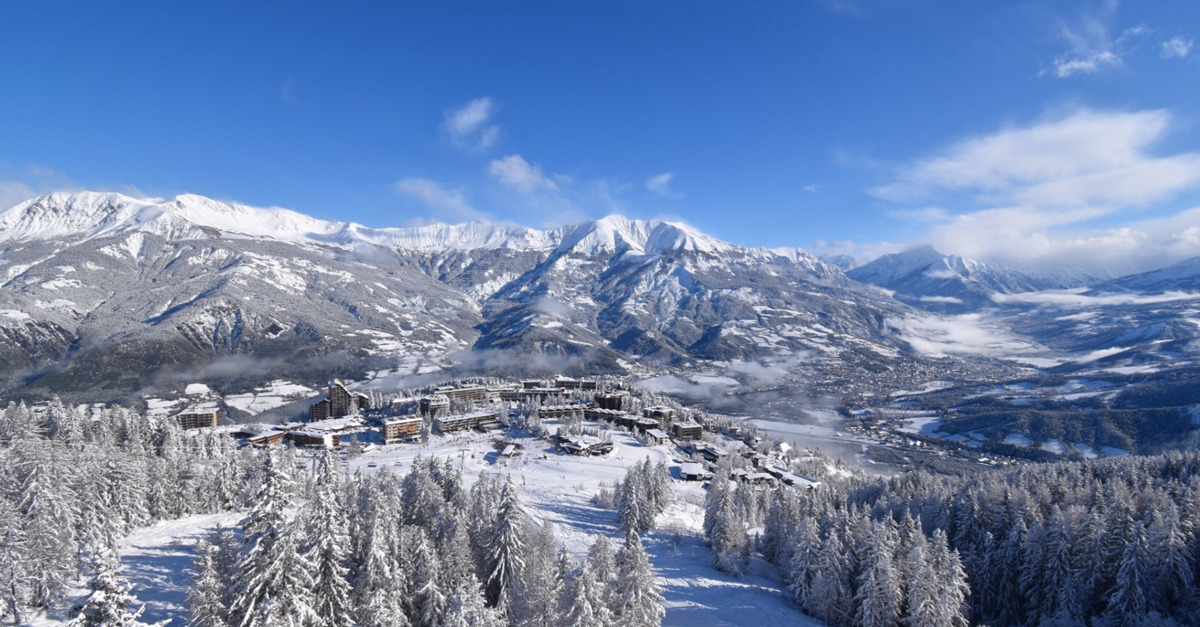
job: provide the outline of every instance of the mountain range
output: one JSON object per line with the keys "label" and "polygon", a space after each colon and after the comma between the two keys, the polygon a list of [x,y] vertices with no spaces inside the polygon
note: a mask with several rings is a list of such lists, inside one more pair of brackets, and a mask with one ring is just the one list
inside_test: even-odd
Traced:
{"label": "mountain range", "polygon": [[[742,361],[794,360],[799,354],[848,372],[880,372],[920,360],[925,354],[909,332],[912,320],[1008,307],[1022,301],[1002,296],[1081,286],[1066,280],[999,267],[921,247],[845,270],[796,248],[768,250],[725,243],[682,223],[609,217],[547,230],[484,222],[381,229],[315,219],[286,209],[249,207],[193,195],[141,200],[109,192],[46,194],[0,212],[0,351],[9,358],[0,364],[0,387],[11,395],[69,394],[76,398],[105,400],[203,380],[229,390],[279,378],[318,383],[331,376],[426,375],[453,367],[481,374],[498,367],[561,372],[627,372],[645,366],[694,370]],[[1192,260],[1159,271],[1096,284],[1101,291],[1191,290],[1200,285],[1200,262]]]}
{"label": "mountain range", "polygon": [[509,349],[550,358],[545,367],[621,371],[639,361],[676,365],[789,355],[802,351],[861,354],[874,361],[894,358],[897,344],[883,324],[905,307],[847,278],[842,272],[801,251],[788,255],[725,243],[680,223],[610,217],[548,230],[482,222],[388,229],[319,220],[287,210],[254,208],[191,195],[145,200],[109,193],[56,193],[35,198],[0,213],[0,350],[11,357],[0,366],[5,389],[76,394],[93,399],[196,380],[256,381],[280,376],[309,381],[381,371],[420,373],[435,370],[465,354],[467,360]]}

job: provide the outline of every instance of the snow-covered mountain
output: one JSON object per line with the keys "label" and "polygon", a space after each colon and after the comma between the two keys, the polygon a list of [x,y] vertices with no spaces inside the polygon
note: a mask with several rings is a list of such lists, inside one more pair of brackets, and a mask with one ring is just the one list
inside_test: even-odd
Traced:
{"label": "snow-covered mountain", "polygon": [[1173,291],[1200,291],[1200,257],[1194,257],[1156,270],[1122,277],[1096,285],[1093,291],[1098,293],[1109,292],[1125,292],[1158,293]]}
{"label": "snow-covered mountain", "polygon": [[852,279],[882,287],[893,292],[896,299],[916,306],[935,311],[964,311],[992,304],[991,294],[1026,292],[1050,287],[1046,282],[1015,271],[990,265],[962,256],[944,254],[927,245],[898,253],[886,255],[845,273]]}
{"label": "snow-covered mountain", "polygon": [[509,349],[562,356],[561,367],[588,362],[592,368],[620,369],[624,359],[680,364],[792,354],[803,349],[834,358],[887,362],[901,354],[882,322],[905,307],[846,278],[840,271],[797,249],[786,254],[728,244],[681,223],[612,217],[546,230],[483,222],[387,229],[320,220],[284,209],[250,207],[189,195],[166,199],[141,199],[91,192],[45,194],[0,213],[0,351],[11,358],[0,364],[2,387],[46,392],[71,391],[98,398],[192,379],[248,385],[282,376],[318,383],[332,374],[360,375],[368,371],[429,372],[451,363],[453,353],[473,349]]}

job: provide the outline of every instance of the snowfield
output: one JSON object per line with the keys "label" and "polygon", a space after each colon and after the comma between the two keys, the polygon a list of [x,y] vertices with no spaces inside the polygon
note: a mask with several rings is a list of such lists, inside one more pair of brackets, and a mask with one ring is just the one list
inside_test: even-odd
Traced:
{"label": "snowfield", "polygon": [[[666,461],[677,478],[678,473],[672,445],[643,447],[627,432],[613,431],[614,450],[610,455],[596,458],[575,457],[554,451],[549,443],[514,431],[433,436],[429,443],[375,446],[347,464],[350,473],[393,470],[400,479],[417,456],[453,459],[462,468],[464,487],[469,488],[483,472],[512,476],[525,509],[536,525],[552,524],[559,540],[577,560],[582,560],[597,534],[607,534],[614,545],[620,542],[615,511],[592,504],[591,498],[601,487],[620,480],[628,466],[647,458],[653,462]],[[642,537],[667,603],[664,625],[707,627],[739,625],[816,626],[824,624],[803,614],[780,589],[778,571],[759,557],[753,559],[744,578],[735,579],[710,568],[710,552],[702,536],[704,490],[699,483],[676,481],[672,485],[676,499],[658,519],[656,529]],[[123,541],[122,564],[139,602],[147,604],[144,622],[172,619],[171,625],[180,627],[187,622],[184,600],[192,568],[195,542],[219,527],[236,527],[242,513],[186,517],[140,529]],[[502,439],[522,445],[522,455],[506,464],[499,461],[493,440]],[[52,618],[43,617],[30,625],[61,624]]]}

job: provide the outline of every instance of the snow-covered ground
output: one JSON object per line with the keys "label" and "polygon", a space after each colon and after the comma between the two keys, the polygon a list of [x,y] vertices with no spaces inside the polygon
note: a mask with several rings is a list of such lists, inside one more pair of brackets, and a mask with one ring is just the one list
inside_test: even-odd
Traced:
{"label": "snow-covered ground", "polygon": [[[462,469],[467,490],[483,472],[511,475],[527,512],[537,524],[553,523],[558,539],[580,561],[598,534],[607,534],[616,545],[620,542],[615,511],[592,504],[592,496],[603,486],[622,479],[627,467],[644,459],[666,462],[673,468],[679,452],[670,445],[642,446],[627,432],[613,431],[614,451],[606,457],[576,457],[559,453],[547,442],[514,432],[466,433],[432,437],[429,443],[376,446],[348,462],[349,471],[375,472],[387,468],[402,476],[418,455],[453,459]],[[759,625],[818,625],[822,624],[802,614],[780,589],[779,576],[773,566],[755,558],[746,577],[737,580],[711,569],[709,552],[702,537],[704,491],[698,483],[674,481],[675,501],[659,519],[657,529],[643,537],[666,601],[667,613],[664,625],[694,626]],[[234,513],[209,516],[195,516],[140,529],[124,541],[123,566],[140,602],[147,603],[146,621],[173,619],[172,626],[185,624],[184,597],[190,576],[195,542],[218,526],[235,526],[242,516]],[[500,462],[494,443],[499,438],[522,445],[524,454],[508,462]],[[37,625],[59,624],[46,618]]]}

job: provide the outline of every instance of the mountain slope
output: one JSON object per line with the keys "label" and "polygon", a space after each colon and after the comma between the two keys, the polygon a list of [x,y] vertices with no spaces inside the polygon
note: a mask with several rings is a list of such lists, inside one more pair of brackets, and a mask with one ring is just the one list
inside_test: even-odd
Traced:
{"label": "mountain slope", "polygon": [[4,388],[39,394],[72,392],[83,398],[101,398],[194,380],[246,386],[281,377],[319,384],[332,373],[361,376],[368,372],[425,373],[452,365],[455,352],[501,350],[562,356],[557,365],[619,370],[628,358],[682,366],[810,352],[829,360],[864,361],[879,369],[900,355],[883,321],[904,309],[801,250],[786,255],[724,243],[683,224],[610,217],[548,230],[480,222],[386,230],[319,220],[287,210],[253,208],[194,196],[141,200],[114,194],[82,193],[43,195],[0,213],[0,351],[17,357],[0,365]]}
{"label": "mountain slope", "polygon": [[930,246],[921,246],[904,252],[886,255],[846,273],[852,279],[892,290],[896,299],[920,307],[936,311],[962,311],[992,305],[991,294],[1026,292],[1045,288],[1044,283],[1020,273],[988,265],[966,257],[942,254]]}
{"label": "mountain slope", "polygon": [[1124,292],[1161,293],[1171,291],[1200,291],[1200,257],[1194,257],[1156,270],[1122,277],[1099,284],[1092,290],[1097,293],[1108,292]]}

